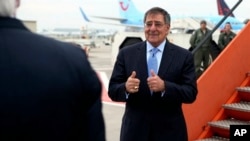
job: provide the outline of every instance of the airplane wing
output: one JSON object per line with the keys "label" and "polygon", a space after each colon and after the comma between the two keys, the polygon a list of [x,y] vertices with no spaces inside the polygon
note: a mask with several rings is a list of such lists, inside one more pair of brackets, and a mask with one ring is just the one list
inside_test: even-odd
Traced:
{"label": "airplane wing", "polygon": [[109,17],[95,16],[91,16],[91,17],[103,19],[112,20],[121,22],[122,21],[127,20],[125,18],[121,18]]}

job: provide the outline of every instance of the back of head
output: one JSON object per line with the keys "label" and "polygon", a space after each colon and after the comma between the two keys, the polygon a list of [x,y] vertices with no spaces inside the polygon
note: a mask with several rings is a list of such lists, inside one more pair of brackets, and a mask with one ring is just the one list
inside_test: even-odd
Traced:
{"label": "back of head", "polygon": [[19,0],[0,0],[0,17],[15,17],[16,12],[16,8],[19,2]]}

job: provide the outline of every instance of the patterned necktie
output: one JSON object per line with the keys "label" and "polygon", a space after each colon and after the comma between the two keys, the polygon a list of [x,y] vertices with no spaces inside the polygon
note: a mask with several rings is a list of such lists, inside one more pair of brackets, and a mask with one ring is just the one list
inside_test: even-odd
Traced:
{"label": "patterned necktie", "polygon": [[148,61],[148,76],[151,76],[150,71],[150,70],[154,70],[154,71],[157,75],[158,71],[158,63],[156,55],[157,52],[159,51],[158,48],[154,48],[150,50],[150,55]]}

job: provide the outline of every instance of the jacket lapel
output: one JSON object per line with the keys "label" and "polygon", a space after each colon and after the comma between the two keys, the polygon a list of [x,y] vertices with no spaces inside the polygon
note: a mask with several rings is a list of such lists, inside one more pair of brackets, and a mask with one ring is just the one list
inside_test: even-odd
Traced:
{"label": "jacket lapel", "polygon": [[143,80],[147,79],[148,74],[147,70],[147,66],[146,51],[146,43],[145,41],[142,45],[137,47],[138,61],[137,60],[138,64],[137,63],[138,67],[138,77],[139,77]]}
{"label": "jacket lapel", "polygon": [[172,45],[171,47],[171,45],[167,40],[166,42],[162,56],[161,63],[159,67],[158,75],[161,76],[161,79],[168,70],[170,68],[173,61],[172,62],[173,57],[174,53],[173,55],[174,49]]}

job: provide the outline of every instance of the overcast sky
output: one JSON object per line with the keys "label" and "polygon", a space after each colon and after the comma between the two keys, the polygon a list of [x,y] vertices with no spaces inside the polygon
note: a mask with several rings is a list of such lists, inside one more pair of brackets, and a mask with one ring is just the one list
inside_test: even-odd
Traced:
{"label": "overcast sky", "polygon": [[[37,22],[38,30],[43,29],[59,27],[70,27],[79,28],[85,26],[91,27],[92,26],[102,26],[95,24],[86,24],[81,15],[79,8],[80,6],[83,8],[87,15],[92,15],[110,17],[119,17],[118,4],[118,0],[21,0],[21,6],[18,10],[17,18],[25,20],[36,20]],[[217,9],[216,0],[133,0],[138,9],[142,12],[144,12],[153,6],[159,6],[167,10],[171,15],[184,16],[200,16],[217,15]],[[245,19],[250,17],[250,0],[243,0],[234,13],[236,17],[243,21]],[[225,0],[231,9],[239,0]],[[126,1],[132,1],[128,0]]]}

